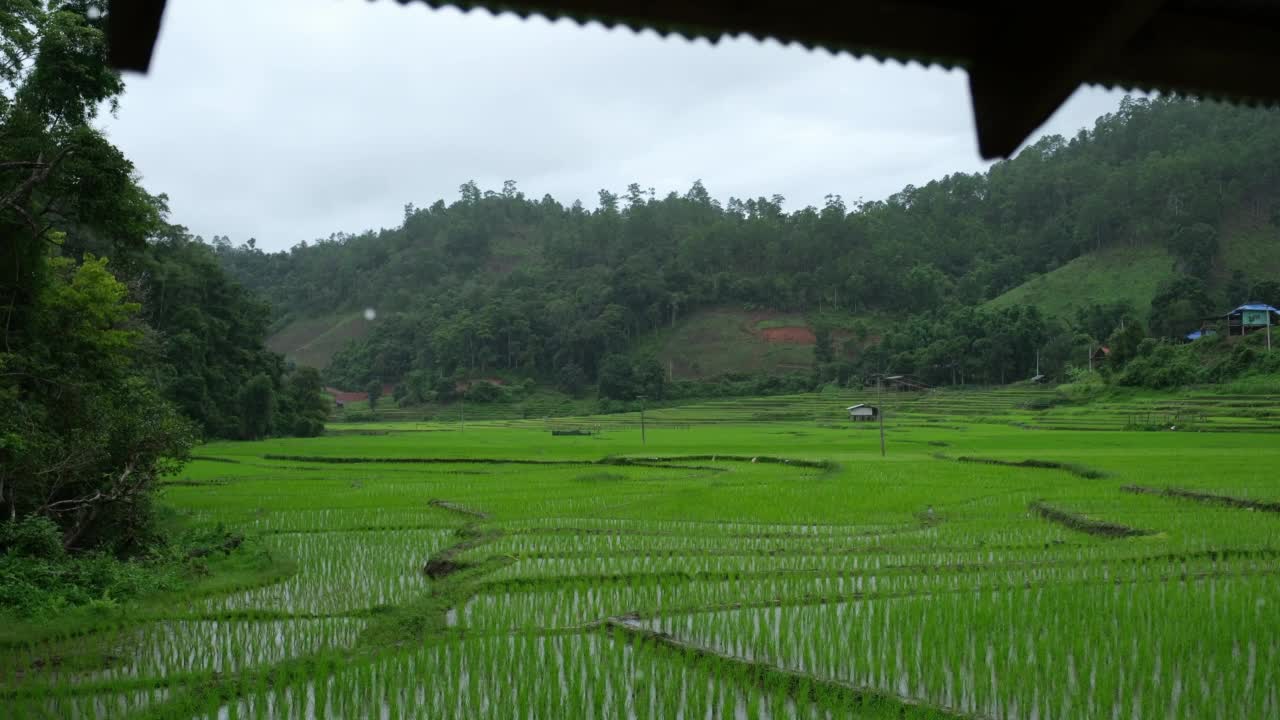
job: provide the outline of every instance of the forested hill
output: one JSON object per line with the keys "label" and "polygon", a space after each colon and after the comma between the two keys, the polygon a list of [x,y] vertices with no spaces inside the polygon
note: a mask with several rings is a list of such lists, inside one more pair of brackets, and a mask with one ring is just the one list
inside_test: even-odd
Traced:
{"label": "forested hill", "polygon": [[272,303],[278,328],[307,318],[373,308],[378,315],[370,333],[336,356],[328,372],[332,382],[360,388],[369,381],[504,372],[550,379],[560,374],[595,379],[606,355],[633,352],[638,339],[701,308],[726,306],[888,318],[872,333],[884,338],[843,358],[842,377],[871,367],[921,373],[942,381],[1010,379],[1031,374],[1035,350],[1054,343],[1065,358],[1084,333],[1104,336],[1122,316],[1146,317],[1149,307],[1123,307],[1104,295],[1090,312],[1055,319],[1017,303],[982,304],[1083,256],[1141,247],[1157,253],[1168,277],[1156,293],[1167,306],[1152,331],[1173,335],[1205,313],[1270,280],[1256,264],[1231,268],[1232,256],[1220,250],[1242,227],[1277,251],[1273,200],[1280,183],[1280,113],[1172,99],[1128,100],[1072,139],[1050,135],[982,174],[957,173],[875,202],[851,202],[831,194],[823,207],[784,212],[781,196],[715,201],[700,183],[662,198],[636,184],[620,195],[601,190],[597,209],[526,197],[512,181],[496,192],[465,184],[457,201],[406,209],[401,227],[353,236],[341,235],[274,254],[214,238],[224,268]]}

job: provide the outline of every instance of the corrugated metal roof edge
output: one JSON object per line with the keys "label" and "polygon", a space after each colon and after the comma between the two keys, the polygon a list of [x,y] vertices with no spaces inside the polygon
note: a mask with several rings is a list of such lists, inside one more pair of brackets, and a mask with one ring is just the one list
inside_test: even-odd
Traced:
{"label": "corrugated metal roof edge", "polygon": [[1260,311],[1264,310],[1276,313],[1280,313],[1280,309],[1264,303],[1245,303],[1229,311],[1226,315],[1231,315],[1245,310],[1254,311]]}
{"label": "corrugated metal roof edge", "polygon": [[[723,39],[748,37],[761,43],[771,40],[785,47],[798,46],[810,51],[822,50],[833,56],[845,55],[855,59],[872,58],[883,64],[892,61],[906,67],[914,64],[926,68],[938,67],[946,70],[967,69],[965,58],[958,57],[918,55],[903,51],[859,48],[837,43],[810,42],[770,33],[711,31],[676,24],[641,22],[619,16],[607,16],[544,8],[530,9],[524,6],[514,7],[504,3],[460,2],[449,0],[394,0],[401,5],[423,4],[434,9],[451,7],[468,14],[480,9],[495,17],[511,15],[524,19],[539,17],[549,21],[569,20],[580,26],[596,23],[611,30],[622,26],[637,35],[650,30],[664,38],[677,36],[689,41],[703,39],[714,44]],[[1176,87],[1170,84],[1153,83],[1106,76],[1082,81],[1082,86],[1135,93],[1193,96],[1199,99],[1224,102],[1251,107],[1280,107],[1280,98],[1259,97],[1246,93],[1235,93],[1189,87]]]}
{"label": "corrugated metal roof edge", "polygon": [[402,6],[421,4],[433,9],[454,8],[468,14],[478,10],[486,12],[495,17],[510,15],[526,20],[534,16],[553,22],[569,20],[581,27],[596,23],[608,30],[624,28],[637,35],[650,31],[662,38],[676,36],[688,41],[705,40],[714,45],[724,39],[750,38],[758,42],[774,41],[785,47],[798,46],[810,51],[824,51],[833,56],[845,55],[857,59],[870,57],[882,63],[891,61],[906,66],[914,64],[927,68],[936,67],[948,70],[965,68],[964,60],[959,57],[915,55],[904,52],[860,48],[834,43],[804,41],[796,38],[769,33],[714,31],[673,23],[657,23],[638,21],[620,16],[610,16],[568,11],[549,11],[545,8],[533,9],[512,7],[503,3],[455,2],[448,0],[394,0]]}

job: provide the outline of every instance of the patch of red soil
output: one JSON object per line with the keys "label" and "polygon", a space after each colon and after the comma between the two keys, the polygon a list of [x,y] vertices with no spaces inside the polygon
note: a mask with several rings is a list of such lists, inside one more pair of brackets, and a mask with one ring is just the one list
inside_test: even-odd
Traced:
{"label": "patch of red soil", "polygon": [[762,338],[768,343],[783,343],[809,345],[815,344],[816,340],[814,333],[808,327],[793,327],[776,327],[763,329],[759,331]]}
{"label": "patch of red soil", "polygon": [[[324,391],[331,396],[334,400],[342,403],[364,401],[368,399],[368,395],[366,392],[350,391],[345,391],[331,387],[325,387]],[[392,397],[396,386],[393,384],[384,384],[382,388],[382,397]]]}
{"label": "patch of red soil", "polygon": [[344,391],[331,387],[326,387],[325,392],[331,396],[335,401],[344,402],[363,401],[367,399],[367,393],[363,392]]}

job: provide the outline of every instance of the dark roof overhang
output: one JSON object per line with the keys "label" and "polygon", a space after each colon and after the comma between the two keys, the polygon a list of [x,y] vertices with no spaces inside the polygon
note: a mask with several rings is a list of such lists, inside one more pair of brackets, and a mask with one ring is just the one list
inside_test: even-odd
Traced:
{"label": "dark roof overhang", "polygon": [[[967,70],[980,151],[987,158],[1011,155],[1081,84],[1133,90],[1183,94],[1250,104],[1274,104],[1280,100],[1280,4],[1258,0],[1090,0],[1050,6],[1023,2],[967,2],[940,0],[849,0],[840,3],[797,0],[784,4],[719,0],[556,0],[520,2],[397,0],[424,4],[559,18],[711,40],[742,35],[863,56]],[[111,61],[118,68],[145,72],[149,66],[166,0],[110,0],[109,28]]]}

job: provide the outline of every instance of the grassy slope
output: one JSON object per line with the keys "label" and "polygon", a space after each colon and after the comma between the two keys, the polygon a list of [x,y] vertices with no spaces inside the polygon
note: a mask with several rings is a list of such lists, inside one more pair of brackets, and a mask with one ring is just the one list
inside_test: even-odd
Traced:
{"label": "grassy slope", "polygon": [[1062,317],[1070,317],[1076,308],[1087,304],[1129,301],[1140,313],[1145,314],[1160,282],[1173,275],[1174,260],[1164,248],[1145,246],[1133,248],[1113,248],[1082,256],[1050,272],[1035,278],[986,303],[984,307],[999,308],[1019,304],[1034,304],[1047,314]]}
{"label": "grassy slope", "polygon": [[[1141,314],[1146,315],[1159,283],[1175,274],[1173,257],[1162,247],[1149,245],[1131,248],[1114,248],[1087,254],[1011,290],[985,304],[989,309],[1018,304],[1034,304],[1050,315],[1070,317],[1078,306],[1097,302],[1130,301]],[[1236,270],[1243,271],[1250,281],[1280,277],[1280,231],[1267,222],[1238,213],[1226,221],[1220,231],[1219,252],[1208,278],[1212,289],[1222,289]]]}
{"label": "grassy slope", "polygon": [[[677,379],[713,377],[728,372],[788,372],[809,370],[814,362],[812,344],[769,342],[763,337],[762,331],[798,327],[813,329],[812,320],[803,314],[762,311],[754,312],[731,308],[715,308],[696,311],[679,320],[674,328],[667,328],[640,339],[637,350],[654,353],[663,365],[670,368]],[[826,313],[822,321],[837,327],[849,325],[853,319],[846,316]],[[835,335],[837,349],[849,335],[838,330]]]}
{"label": "grassy slope", "polygon": [[292,322],[268,338],[267,345],[271,350],[281,353],[301,365],[323,368],[337,351],[342,349],[350,340],[362,338],[369,332],[371,324],[358,312],[304,319]]}
{"label": "grassy slope", "polygon": [[1241,229],[1230,237],[1230,241],[1223,243],[1214,274],[1215,282],[1227,282],[1233,270],[1242,270],[1251,281],[1280,277],[1280,231],[1269,225],[1260,225]]}

